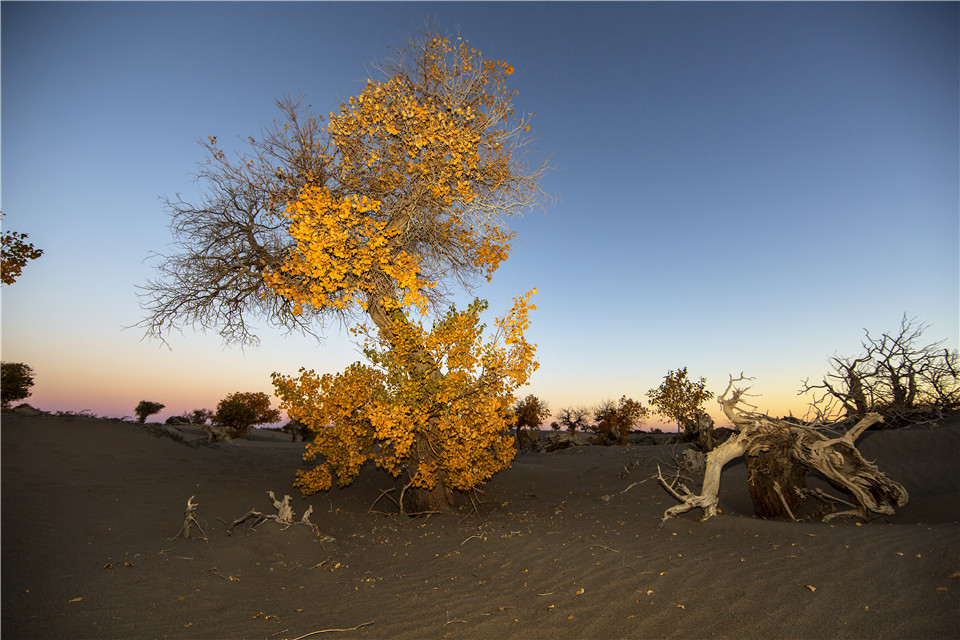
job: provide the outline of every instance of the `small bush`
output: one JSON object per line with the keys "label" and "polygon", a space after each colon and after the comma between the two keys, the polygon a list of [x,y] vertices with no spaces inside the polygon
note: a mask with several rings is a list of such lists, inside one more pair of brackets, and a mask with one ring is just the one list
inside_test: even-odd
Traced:
{"label": "small bush", "polygon": [[135,407],[135,414],[137,415],[139,423],[143,424],[148,416],[155,414],[162,410],[166,406],[157,402],[143,400]]}

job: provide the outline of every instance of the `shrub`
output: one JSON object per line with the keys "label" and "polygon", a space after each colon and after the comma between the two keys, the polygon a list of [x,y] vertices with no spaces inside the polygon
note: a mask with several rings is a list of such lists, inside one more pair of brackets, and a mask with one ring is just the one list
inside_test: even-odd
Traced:
{"label": "shrub", "polygon": [[147,417],[157,413],[163,409],[165,405],[154,401],[141,400],[139,404],[136,406],[135,410],[138,420],[141,424],[145,423]]}

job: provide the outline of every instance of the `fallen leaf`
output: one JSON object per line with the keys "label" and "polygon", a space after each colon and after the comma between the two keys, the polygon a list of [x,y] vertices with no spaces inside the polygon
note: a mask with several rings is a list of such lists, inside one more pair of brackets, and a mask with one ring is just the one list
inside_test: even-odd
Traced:
{"label": "fallen leaf", "polygon": [[952,579],[960,579],[960,571],[954,571],[949,577]]}
{"label": "fallen leaf", "polygon": [[648,596],[653,594],[655,592],[652,590],[648,590],[646,593]]}
{"label": "fallen leaf", "polygon": [[685,606],[682,604],[677,604],[676,607],[681,609],[685,609]]}
{"label": "fallen leaf", "polygon": [[807,588],[813,592],[817,591],[816,590],[816,588],[814,586],[810,585],[806,585],[806,589]]}
{"label": "fallen leaf", "polygon": [[946,587],[938,587],[935,589],[939,592],[944,592],[948,591],[948,588]]}
{"label": "fallen leaf", "polygon": [[576,595],[580,595],[584,593],[585,589],[584,588],[580,588],[580,589],[576,591]]}
{"label": "fallen leaf", "polygon": [[68,603],[80,602],[84,598],[80,597],[78,597],[68,601]]}

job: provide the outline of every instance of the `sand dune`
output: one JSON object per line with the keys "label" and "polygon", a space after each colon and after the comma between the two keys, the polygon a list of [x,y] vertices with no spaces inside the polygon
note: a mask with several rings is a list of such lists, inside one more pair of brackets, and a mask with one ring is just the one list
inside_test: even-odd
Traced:
{"label": "sand dune", "polygon": [[[5,638],[296,638],[321,630],[354,629],[309,637],[422,639],[437,638],[954,638],[960,636],[960,425],[956,415],[935,429],[866,433],[859,442],[862,453],[909,490],[910,503],[893,517],[865,522],[764,521],[753,517],[743,464],[732,464],[724,473],[720,516],[701,524],[693,512],[657,528],[660,516],[674,502],[651,478],[657,463],[671,458],[670,446],[581,447],[548,454],[523,453],[487,486],[481,511],[416,519],[370,512],[371,505],[394,480],[372,468],[350,487],[302,499],[291,485],[303,446],[278,435],[194,448],[129,424],[83,418],[27,417],[4,413],[2,422],[2,631]],[[336,542],[321,541],[307,528],[263,524],[250,534],[227,536],[226,525],[252,508],[272,512],[266,490],[291,494],[297,515],[313,504],[312,521]],[[208,540],[173,538],[180,528],[187,499],[194,495]],[[375,509],[391,510],[387,497]]]}

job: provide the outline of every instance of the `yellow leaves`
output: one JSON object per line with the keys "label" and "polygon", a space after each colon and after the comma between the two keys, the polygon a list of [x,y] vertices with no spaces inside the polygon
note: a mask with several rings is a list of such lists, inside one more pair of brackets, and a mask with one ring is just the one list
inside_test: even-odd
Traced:
{"label": "yellow leaves", "polygon": [[[368,336],[365,351],[371,365],[355,363],[341,374],[318,376],[315,372],[301,370],[297,378],[274,374],[274,384],[282,406],[291,417],[305,423],[317,434],[304,456],[306,460],[323,459],[322,466],[298,474],[297,484],[305,494],[331,488],[333,474],[340,485],[351,482],[368,459],[394,475],[406,472],[412,485],[428,489],[441,480],[451,489],[469,490],[483,483],[495,472],[508,466],[514,455],[513,437],[509,435],[514,390],[525,382],[536,367],[534,346],[523,340],[522,331],[527,326],[533,290],[518,298],[508,315],[496,321],[497,331],[484,342],[480,316],[487,304],[477,300],[462,312],[452,308],[428,330],[395,311],[391,343]],[[421,458],[422,448],[413,445],[424,440],[436,459]],[[512,343],[502,341],[505,334]]]}

